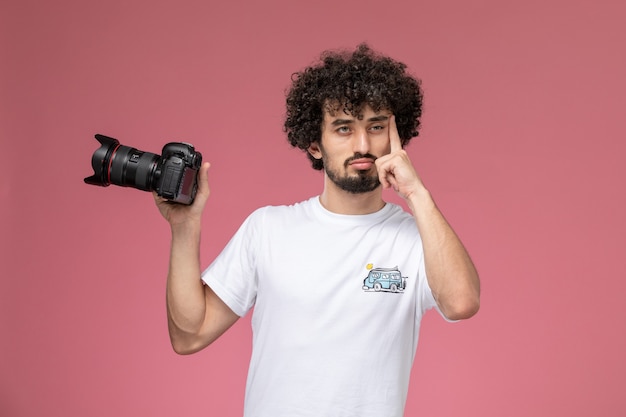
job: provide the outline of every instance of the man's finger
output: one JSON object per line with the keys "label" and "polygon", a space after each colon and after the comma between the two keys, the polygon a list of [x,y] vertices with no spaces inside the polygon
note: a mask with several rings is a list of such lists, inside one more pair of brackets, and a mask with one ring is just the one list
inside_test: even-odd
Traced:
{"label": "man's finger", "polygon": [[204,162],[201,166],[199,171],[197,181],[198,179],[198,192],[204,193],[206,192],[208,193],[209,186],[208,181],[208,171],[210,167],[210,165],[208,162]]}
{"label": "man's finger", "polygon": [[390,150],[393,153],[402,150],[402,146],[400,138],[398,133],[396,124],[395,119],[395,115],[391,115],[389,121],[389,128]]}

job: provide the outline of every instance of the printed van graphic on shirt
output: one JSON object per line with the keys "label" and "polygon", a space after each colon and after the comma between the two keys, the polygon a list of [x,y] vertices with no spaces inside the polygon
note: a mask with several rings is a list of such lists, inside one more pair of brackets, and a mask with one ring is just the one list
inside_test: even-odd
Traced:
{"label": "printed van graphic on shirt", "polygon": [[403,277],[397,266],[393,268],[374,268],[371,263],[365,267],[370,271],[364,280],[362,289],[365,291],[372,291],[379,292],[381,291],[399,293],[403,292],[406,287],[406,281],[407,277]]}

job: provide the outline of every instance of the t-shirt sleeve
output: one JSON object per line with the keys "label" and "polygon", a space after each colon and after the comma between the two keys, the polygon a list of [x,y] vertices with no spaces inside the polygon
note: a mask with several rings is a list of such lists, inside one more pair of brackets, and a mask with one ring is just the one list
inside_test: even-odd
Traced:
{"label": "t-shirt sleeve", "polygon": [[247,218],[220,254],[202,274],[202,279],[231,310],[241,317],[245,316],[255,303],[257,290],[256,253],[260,224],[260,214],[258,210]]}

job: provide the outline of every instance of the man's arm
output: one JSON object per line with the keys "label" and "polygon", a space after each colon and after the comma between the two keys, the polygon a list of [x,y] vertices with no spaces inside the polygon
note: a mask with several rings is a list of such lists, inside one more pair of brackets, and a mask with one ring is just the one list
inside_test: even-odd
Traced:
{"label": "man's arm", "polygon": [[200,257],[201,215],[209,195],[208,175],[209,163],[204,163],[198,174],[198,191],[193,204],[188,206],[168,202],[155,194],[155,201],[162,215],[169,222],[172,234],[169,270],[167,280],[166,299],[169,334],[173,348],[178,354],[188,354],[193,353],[209,345],[235,323],[239,317],[207,286],[202,283]]}
{"label": "man's arm", "polygon": [[436,205],[430,194],[423,184],[402,146],[396,127],[393,115],[389,121],[390,153],[376,160],[381,182],[384,188],[393,187],[406,201],[413,214],[422,239],[428,282],[439,307],[444,315],[451,320],[465,319],[471,317],[478,311],[480,303],[480,284],[477,272],[465,248]]}
{"label": "man's arm", "polygon": [[456,320],[471,318],[478,310],[480,302],[480,284],[478,274],[464,246],[435,204],[428,191],[424,188],[419,192],[413,194],[406,200],[415,218],[422,239],[427,279],[441,312],[449,319]]}

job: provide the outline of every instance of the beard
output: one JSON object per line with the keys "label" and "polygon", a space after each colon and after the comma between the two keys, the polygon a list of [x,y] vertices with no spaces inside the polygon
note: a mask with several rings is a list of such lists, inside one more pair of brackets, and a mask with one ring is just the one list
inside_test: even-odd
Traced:
{"label": "beard", "polygon": [[[336,170],[331,167],[328,161],[324,155],[324,169],[329,179],[342,190],[354,194],[358,194],[367,193],[373,191],[381,184],[376,169],[371,169],[365,171],[359,170],[354,176],[342,175]],[[360,158],[370,158],[374,160],[377,158],[369,154],[363,155],[358,153],[344,162],[344,169],[348,167],[349,163],[353,160]]]}

